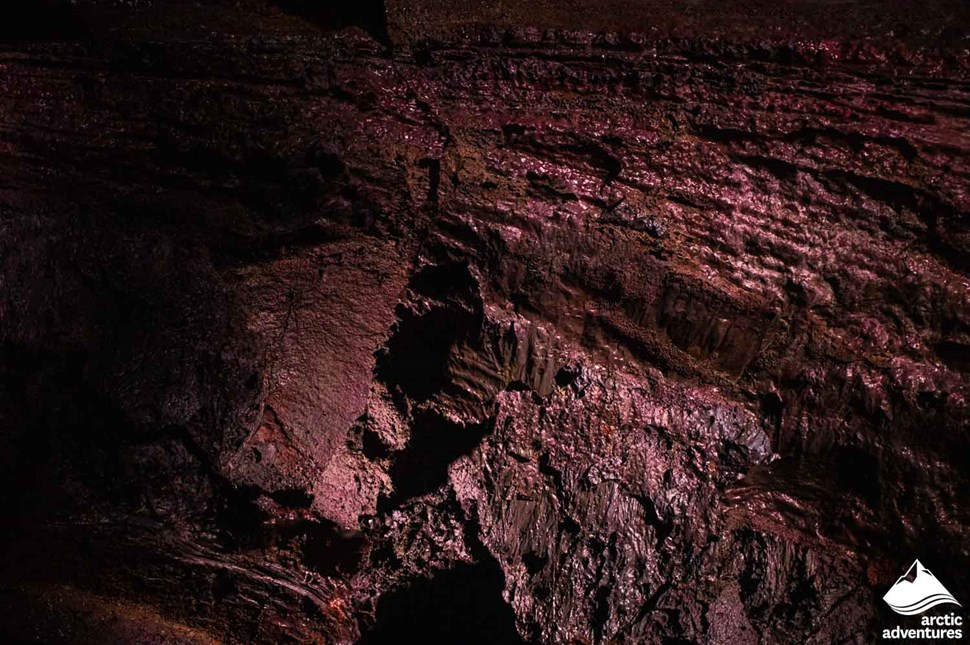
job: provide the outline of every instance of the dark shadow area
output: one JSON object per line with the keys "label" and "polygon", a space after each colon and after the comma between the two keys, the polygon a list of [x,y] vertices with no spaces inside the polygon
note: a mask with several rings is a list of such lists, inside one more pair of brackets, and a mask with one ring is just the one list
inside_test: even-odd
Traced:
{"label": "dark shadow area", "polygon": [[386,350],[378,358],[377,371],[380,378],[390,386],[396,386],[400,391],[418,401],[425,401],[446,386],[449,381],[447,370],[447,362],[453,345],[457,342],[458,322],[454,313],[446,309],[436,309],[422,316],[409,311],[403,312],[396,333],[387,343]]}
{"label": "dark shadow area", "polygon": [[936,353],[950,369],[957,371],[970,371],[970,345],[953,341],[942,341],[936,344],[935,349]]}
{"label": "dark shadow area", "polygon": [[407,587],[382,597],[377,607],[375,627],[360,640],[362,645],[385,645],[411,639],[427,644],[453,644],[510,645],[523,643],[515,629],[513,612],[502,598],[503,574],[496,563],[489,561],[473,565],[461,564],[428,580],[420,580]]}
{"label": "dark shadow area", "polygon": [[487,430],[483,425],[462,426],[432,413],[426,413],[416,419],[411,439],[406,450],[397,456],[391,468],[391,474],[395,491],[391,506],[395,503],[432,492],[447,482],[449,465],[461,456],[470,454],[481,441]]}
{"label": "dark shadow area", "polygon": [[326,576],[354,573],[359,567],[364,541],[362,536],[355,532],[342,531],[336,524],[324,520],[314,523],[304,522],[302,528],[304,535],[302,552],[303,560],[311,570]]}
{"label": "dark shadow area", "polygon": [[5,342],[0,347],[0,421],[4,425],[0,437],[0,485],[0,508],[8,530],[20,519],[35,522],[52,512],[61,512],[75,504],[90,503],[90,491],[98,491],[99,501],[122,505],[132,503],[132,486],[124,481],[118,446],[131,438],[134,429],[111,402],[83,382],[84,353],[64,352],[60,355]]}
{"label": "dark shadow area", "polygon": [[321,27],[332,29],[340,29],[350,27],[360,27],[382,42],[388,42],[387,17],[383,0],[358,0],[354,2],[323,2],[315,0],[277,0],[276,4],[285,12],[299,16]]}
{"label": "dark shadow area", "polygon": [[836,449],[834,458],[838,484],[840,488],[859,495],[865,499],[868,504],[874,507],[878,506],[881,494],[881,483],[879,473],[879,462],[877,458],[860,448],[853,446],[844,446]]}
{"label": "dark shadow area", "polygon": [[40,0],[23,3],[10,3],[0,10],[0,41],[14,42],[74,40],[84,35],[85,30],[75,13],[71,2],[50,0]]}
{"label": "dark shadow area", "polygon": [[468,339],[475,323],[474,317],[470,312],[454,308],[436,308],[422,315],[406,310],[399,311],[400,321],[394,335],[388,342],[385,350],[378,355],[377,372],[381,380],[416,401],[426,401],[446,387],[451,381],[448,364],[452,348]]}
{"label": "dark shadow area", "polygon": [[456,263],[445,263],[443,264],[424,267],[414,275],[409,286],[416,292],[426,296],[444,301],[453,300],[461,302],[471,302],[476,298],[478,286],[475,279],[467,265]]}
{"label": "dark shadow area", "polygon": [[476,283],[467,266],[450,263],[444,265],[424,267],[412,279],[408,286],[414,293],[434,299],[437,303],[425,312],[399,305],[397,313],[399,321],[385,348],[377,354],[377,375],[387,385],[417,402],[426,401],[449,386],[453,380],[448,367],[453,349],[467,343],[475,344],[481,334],[482,310]]}

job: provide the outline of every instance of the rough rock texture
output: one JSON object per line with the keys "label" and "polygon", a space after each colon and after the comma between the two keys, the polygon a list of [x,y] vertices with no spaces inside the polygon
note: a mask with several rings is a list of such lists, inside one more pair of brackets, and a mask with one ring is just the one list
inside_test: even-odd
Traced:
{"label": "rough rock texture", "polygon": [[50,3],[0,22],[0,470],[4,524],[0,592],[0,635],[32,642],[258,642],[385,643],[411,634],[433,642],[532,643],[864,643],[895,619],[878,599],[917,555],[959,599],[970,598],[970,25],[966,3],[846,2],[741,3],[724,8],[643,0],[522,4],[393,0],[352,4],[79,0]]}

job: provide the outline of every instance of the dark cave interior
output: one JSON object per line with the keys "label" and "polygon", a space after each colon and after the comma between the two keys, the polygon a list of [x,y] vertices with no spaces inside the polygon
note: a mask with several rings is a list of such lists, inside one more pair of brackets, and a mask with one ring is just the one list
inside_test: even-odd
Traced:
{"label": "dark cave interior", "polygon": [[[882,599],[902,575],[915,587],[924,568],[965,606],[970,589],[970,7],[964,0],[740,0],[714,3],[683,0],[358,0],[47,0],[0,9],[0,549],[0,636],[7,643],[387,643],[410,637],[433,643],[868,643],[892,626],[917,624]],[[927,610],[930,617],[963,611],[947,602]]]}

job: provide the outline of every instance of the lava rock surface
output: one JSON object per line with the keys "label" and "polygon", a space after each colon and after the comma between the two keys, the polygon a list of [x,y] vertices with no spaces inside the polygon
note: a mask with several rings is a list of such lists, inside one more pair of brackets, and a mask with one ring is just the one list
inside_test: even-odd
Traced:
{"label": "lava rock surface", "polygon": [[718,9],[642,0],[561,3],[362,1],[342,10],[311,2],[51,1],[0,26],[0,498],[5,526],[0,574],[0,635],[26,642],[387,643],[408,635],[429,642],[534,643],[864,643],[895,619],[879,598],[916,556],[944,578],[954,597],[970,599],[970,24],[966,4],[849,2],[837,21],[825,2],[745,3]]}

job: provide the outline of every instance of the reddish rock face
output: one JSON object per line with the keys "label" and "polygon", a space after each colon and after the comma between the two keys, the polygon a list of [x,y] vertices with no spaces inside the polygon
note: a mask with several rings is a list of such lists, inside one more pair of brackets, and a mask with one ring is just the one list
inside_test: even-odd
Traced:
{"label": "reddish rock face", "polygon": [[0,421],[4,545],[0,579],[0,635],[33,642],[256,642],[385,643],[408,637],[451,643],[871,642],[897,619],[879,599],[917,556],[959,600],[970,598],[970,194],[969,22],[965,3],[745,3],[715,8],[643,1],[536,3],[398,0],[336,8],[304,2],[84,2],[47,4],[0,27]]}

